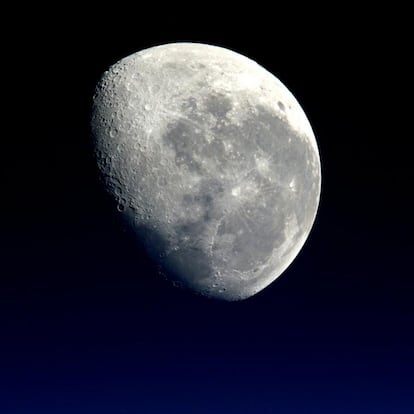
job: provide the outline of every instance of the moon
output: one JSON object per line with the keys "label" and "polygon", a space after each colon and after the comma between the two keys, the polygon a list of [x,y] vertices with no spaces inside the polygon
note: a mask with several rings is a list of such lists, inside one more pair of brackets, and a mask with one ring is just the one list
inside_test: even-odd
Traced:
{"label": "moon", "polygon": [[225,48],[199,43],[172,43],[146,49],[122,59],[110,67],[103,75],[96,88],[92,104],[91,129],[95,158],[105,188],[116,202],[117,209],[150,257],[157,263],[170,281],[204,296],[230,301],[246,299],[265,288],[284,272],[300,251],[309,235],[316,216],[320,197],[321,171],[317,142],[307,117],[292,93],[273,75],[251,59]]}

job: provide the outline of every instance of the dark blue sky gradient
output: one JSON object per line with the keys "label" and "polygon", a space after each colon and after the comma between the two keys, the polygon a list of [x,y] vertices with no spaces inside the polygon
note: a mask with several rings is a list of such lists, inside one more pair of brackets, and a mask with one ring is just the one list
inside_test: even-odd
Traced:
{"label": "dark blue sky gradient", "polygon": [[[349,20],[322,25],[320,35],[307,28],[274,49],[273,30],[262,28],[247,34],[242,23],[207,25],[181,26],[172,22],[160,28],[132,28],[109,33],[96,22],[81,24],[56,19],[22,22],[22,41],[11,46],[10,62],[30,61],[30,79],[36,79],[11,92],[10,108],[21,108],[22,93],[34,103],[22,122],[18,115],[4,160],[6,167],[0,248],[0,414],[160,414],[169,413],[388,414],[414,413],[414,288],[412,265],[413,243],[413,180],[411,135],[405,129],[398,91],[404,91],[404,55],[399,49],[382,25],[351,20],[353,31],[349,33]],[[320,148],[323,173],[321,205],[314,228],[302,252],[284,274],[268,288],[246,301],[229,303],[207,300],[166,284],[118,222],[111,205],[98,186],[88,144],[88,115],[93,88],[100,74],[119,58],[154,44],[181,40],[194,40],[225,46],[250,56],[277,75],[294,93],[310,118]],[[17,80],[28,79],[27,65],[15,64]],[[384,85],[384,76],[393,81]]]}

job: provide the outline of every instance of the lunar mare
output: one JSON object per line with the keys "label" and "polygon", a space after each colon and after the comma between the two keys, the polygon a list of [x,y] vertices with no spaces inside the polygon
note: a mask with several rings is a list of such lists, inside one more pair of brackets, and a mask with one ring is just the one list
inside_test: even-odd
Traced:
{"label": "lunar mare", "polygon": [[250,59],[227,49],[203,44],[175,43],[150,48],[126,57],[109,68],[98,84],[93,101],[91,128],[96,159],[106,190],[115,198],[119,210],[148,253],[160,266],[169,279],[206,296],[228,300],[239,300],[252,296],[273,282],[292,262],[307,239],[315,218],[320,198],[321,172],[317,144],[311,127],[300,105],[286,87],[273,75]]}

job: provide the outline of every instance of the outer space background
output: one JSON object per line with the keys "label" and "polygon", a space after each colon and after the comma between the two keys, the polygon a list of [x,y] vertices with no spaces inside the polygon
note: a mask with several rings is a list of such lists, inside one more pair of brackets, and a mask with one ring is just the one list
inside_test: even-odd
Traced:
{"label": "outer space background", "polygon": [[[274,19],[266,11],[229,16],[218,13],[212,21],[200,11],[163,10],[162,17],[143,11],[135,23],[128,10],[115,17],[114,9],[87,17],[82,10],[25,9],[3,17],[12,24],[3,29],[3,102],[5,106],[1,144],[2,174],[0,250],[0,410],[1,414],[137,414],[192,413],[369,414],[414,412],[414,338],[413,223],[412,98],[409,91],[407,29],[403,11],[387,10],[326,10],[314,18],[303,11],[303,22],[290,14]],[[276,75],[295,95],[311,122],[319,145],[322,168],[322,195],[316,222],[303,250],[284,274],[265,290],[246,301],[230,303],[208,300],[174,288],[159,278],[155,269],[122,229],[97,180],[88,139],[89,110],[95,84],[107,67],[126,55],[151,46],[174,41],[197,41],[226,47],[252,58]]]}

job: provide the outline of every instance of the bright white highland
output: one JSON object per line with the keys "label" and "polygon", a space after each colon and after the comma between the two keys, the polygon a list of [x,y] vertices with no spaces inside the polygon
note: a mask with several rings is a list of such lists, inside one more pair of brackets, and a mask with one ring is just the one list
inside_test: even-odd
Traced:
{"label": "bright white highland", "polygon": [[118,209],[149,254],[155,259],[169,279],[204,295],[227,300],[240,300],[253,295],[274,281],[292,262],[307,239],[316,215],[320,193],[320,162],[316,140],[306,116],[295,98],[277,78],[253,61],[239,54],[220,47],[191,43],[176,43],[151,48],[124,58],[106,71],[96,89],[91,124],[97,162],[107,190],[117,201]]}

